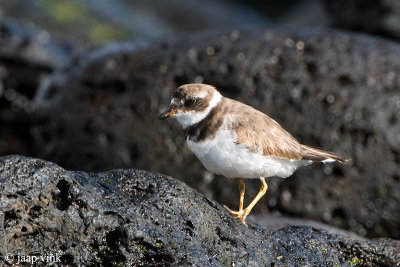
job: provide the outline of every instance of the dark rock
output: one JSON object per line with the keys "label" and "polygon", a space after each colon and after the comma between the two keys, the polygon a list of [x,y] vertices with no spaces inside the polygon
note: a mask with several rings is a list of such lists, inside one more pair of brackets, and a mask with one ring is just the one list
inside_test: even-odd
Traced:
{"label": "dark rock", "polygon": [[339,235],[362,241],[366,241],[367,239],[356,234],[352,232],[348,231],[329,225],[316,221],[299,217],[288,216],[275,212],[270,213],[258,214],[250,214],[246,220],[250,224],[257,224],[264,228],[272,230],[276,230],[287,227],[292,226],[310,226],[314,228],[322,229],[332,234]]}
{"label": "dark rock", "polygon": [[65,64],[69,56],[61,49],[50,41],[48,33],[28,27],[24,27],[11,20],[4,20],[0,19],[0,129],[0,155],[15,154],[31,155],[32,143],[32,139],[30,133],[30,126],[32,119],[32,113],[33,109],[32,100],[43,77],[49,74],[54,68],[58,68]]}
{"label": "dark rock", "polygon": [[[400,82],[400,46],[393,42],[335,31],[283,28],[251,29],[221,33],[202,34],[194,37],[170,40],[147,47],[139,48],[125,44],[118,49],[118,45],[101,49],[71,65],[68,70],[57,73],[42,89],[36,97],[36,102],[46,121],[35,129],[38,157],[50,159],[67,168],[86,170],[105,170],[118,167],[132,167],[165,173],[181,179],[207,196],[231,207],[238,202],[237,184],[233,181],[214,176],[207,172],[185,146],[182,128],[175,122],[159,122],[156,117],[169,103],[172,90],[183,83],[200,82],[213,84],[226,96],[248,103],[273,117],[303,143],[335,151],[351,158],[352,162],[347,165],[334,164],[328,165],[316,164],[302,169],[289,179],[269,179],[270,189],[256,209],[277,209],[284,213],[318,220],[371,237],[382,236],[400,237],[400,185],[398,176],[400,148],[400,99],[398,94]],[[258,189],[259,181],[251,180],[246,199],[253,197]]]}
{"label": "dark rock", "polygon": [[[70,265],[110,266],[115,265],[129,266],[150,265],[167,266],[171,265],[216,266],[348,266],[354,262],[362,266],[394,266],[400,263],[400,242],[388,239],[376,240],[365,242],[353,240],[309,227],[291,227],[278,230],[266,230],[256,225],[246,227],[230,216],[222,206],[204,197],[181,182],[166,176],[139,170],[115,170],[98,174],[73,171],[67,171],[50,162],[17,156],[0,158],[0,193],[1,199],[0,228],[0,237],[2,241],[0,262],[4,264],[8,263],[5,257],[10,255],[28,256],[58,255],[60,261]],[[37,263],[42,266],[40,258]]]}
{"label": "dark rock", "polygon": [[14,63],[16,65],[20,64],[29,67],[35,67],[39,70],[46,71],[50,71],[56,67],[61,67],[68,61],[70,56],[68,52],[57,46],[53,43],[48,32],[31,27],[22,25],[11,19],[0,19],[0,54],[3,61]]}
{"label": "dark rock", "polygon": [[396,0],[345,0],[333,1],[325,0],[324,2],[328,13],[332,21],[333,26],[334,26],[357,31],[362,31],[395,39],[400,41],[400,2]]}

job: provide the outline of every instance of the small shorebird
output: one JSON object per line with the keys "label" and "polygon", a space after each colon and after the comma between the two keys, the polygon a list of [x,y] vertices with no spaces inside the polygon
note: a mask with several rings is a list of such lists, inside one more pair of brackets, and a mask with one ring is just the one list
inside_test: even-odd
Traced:
{"label": "small shorebird", "polygon": [[[274,176],[285,178],[289,176],[300,166],[308,165],[313,162],[321,162],[326,163],[335,161],[345,163],[346,159],[332,152],[322,150],[301,144],[275,121],[265,114],[245,104],[222,96],[213,86],[204,84],[187,84],[179,87],[175,90],[168,109],[160,115],[159,119],[175,118],[184,128],[186,141],[189,148],[210,172],[230,178],[239,178],[240,199],[238,211],[227,210],[246,225],[245,219],[255,205],[266,192],[268,187],[264,178]],[[243,208],[245,185],[242,178],[259,178],[262,184],[259,192],[252,202],[245,208]]]}

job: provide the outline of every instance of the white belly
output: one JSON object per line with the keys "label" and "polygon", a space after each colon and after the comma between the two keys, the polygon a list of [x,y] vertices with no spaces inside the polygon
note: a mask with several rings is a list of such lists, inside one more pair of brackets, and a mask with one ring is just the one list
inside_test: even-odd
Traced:
{"label": "white belly", "polygon": [[307,162],[284,159],[268,156],[263,156],[261,151],[257,152],[251,151],[244,146],[236,144],[236,137],[234,132],[229,130],[220,130],[213,140],[207,140],[199,142],[194,142],[187,138],[187,143],[189,148],[209,171],[213,173],[223,175],[230,178],[255,178],[277,176],[284,178],[290,176],[296,169],[299,166],[307,164]]}

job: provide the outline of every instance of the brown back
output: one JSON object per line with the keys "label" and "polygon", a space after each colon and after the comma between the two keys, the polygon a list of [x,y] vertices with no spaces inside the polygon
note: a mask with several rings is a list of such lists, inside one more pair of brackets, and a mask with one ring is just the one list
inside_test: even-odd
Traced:
{"label": "brown back", "polygon": [[272,156],[289,159],[298,160],[302,159],[300,143],[289,133],[285,130],[274,120],[269,117],[265,114],[249,106],[234,100],[227,99],[227,105],[229,105],[229,116],[235,121],[229,126],[236,132],[237,138],[237,143],[244,144],[251,150],[262,150],[263,156]]}

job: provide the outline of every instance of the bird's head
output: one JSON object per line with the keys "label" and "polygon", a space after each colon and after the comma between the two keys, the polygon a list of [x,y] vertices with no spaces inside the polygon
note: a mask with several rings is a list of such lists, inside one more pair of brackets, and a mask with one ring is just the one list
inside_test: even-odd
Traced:
{"label": "bird's head", "polygon": [[221,101],[222,97],[221,95],[213,86],[204,84],[186,84],[175,89],[168,109],[159,115],[159,119],[162,120],[173,117],[185,128],[186,128],[199,122],[205,118],[213,108]]}

